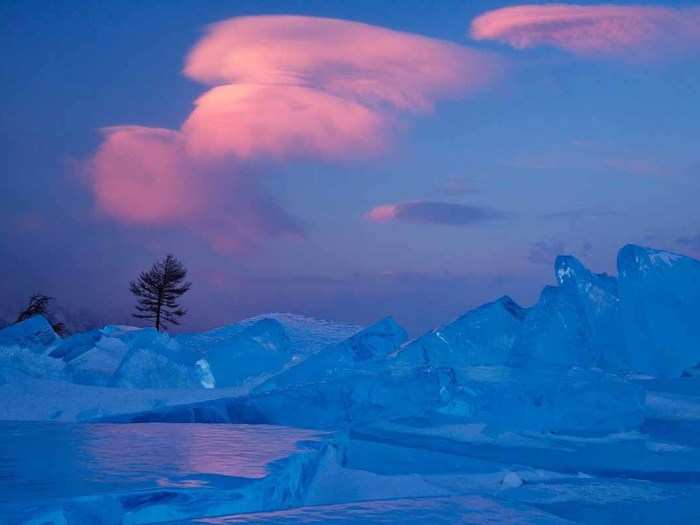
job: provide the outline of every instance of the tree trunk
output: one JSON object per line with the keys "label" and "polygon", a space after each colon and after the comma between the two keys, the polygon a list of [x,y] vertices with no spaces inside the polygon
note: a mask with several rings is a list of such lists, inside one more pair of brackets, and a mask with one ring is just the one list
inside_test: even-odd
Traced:
{"label": "tree trunk", "polygon": [[163,301],[162,296],[162,290],[159,290],[158,299],[158,301],[156,313],[156,321],[155,326],[157,331],[161,331],[160,330],[161,306]]}

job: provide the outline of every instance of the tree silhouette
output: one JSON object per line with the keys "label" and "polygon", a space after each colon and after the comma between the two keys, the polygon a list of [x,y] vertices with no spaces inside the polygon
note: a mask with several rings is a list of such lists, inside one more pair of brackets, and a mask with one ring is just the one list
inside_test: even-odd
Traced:
{"label": "tree silhouette", "polygon": [[170,324],[179,325],[178,318],[183,316],[186,312],[177,302],[178,298],[189,290],[191,286],[191,282],[184,282],[187,271],[180,261],[173,256],[169,254],[164,259],[153,264],[152,268],[146,272],[141,272],[138,279],[130,283],[130,290],[138,299],[138,304],[135,308],[137,312],[132,315],[136,318],[152,320],[156,329],[160,330]]}
{"label": "tree silhouette", "polygon": [[66,333],[65,325],[60,322],[53,322],[51,319],[51,315],[48,310],[48,303],[54,299],[52,297],[37,293],[30,297],[28,305],[18,316],[16,323],[24,321],[36,315],[42,315],[48,319],[54,331],[60,336],[64,336]]}
{"label": "tree silhouette", "polygon": [[30,318],[36,315],[47,315],[48,303],[54,298],[41,294],[35,294],[30,297],[28,305],[18,316],[16,322],[21,322]]}

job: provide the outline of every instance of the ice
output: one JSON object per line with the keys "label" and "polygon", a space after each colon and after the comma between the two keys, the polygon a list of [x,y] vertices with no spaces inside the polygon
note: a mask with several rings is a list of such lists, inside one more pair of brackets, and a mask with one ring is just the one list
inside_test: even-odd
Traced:
{"label": "ice", "polygon": [[398,349],[407,339],[407,332],[391,318],[387,318],[353,335],[340,343],[331,346],[310,356],[296,365],[277,375],[260,387],[260,391],[268,391],[278,388],[301,385],[313,382],[328,381],[358,370],[385,369],[388,364],[388,357]]}
{"label": "ice", "polygon": [[398,353],[397,362],[404,364],[461,367],[483,365],[504,365],[510,360],[514,344],[519,336],[527,312],[507,296],[466,313],[455,321],[437,330],[432,331],[409,344]]}
{"label": "ice", "polygon": [[396,362],[461,368],[469,366],[510,365],[529,368],[552,367],[568,368],[572,366],[595,367],[618,371],[628,369],[616,279],[605,274],[593,274],[572,256],[559,256],[554,264],[558,286],[545,286],[536,305],[529,309],[522,308],[507,296],[466,313],[457,320],[410,343],[399,354]]}
{"label": "ice", "polygon": [[[0,346],[0,385],[3,381],[3,375],[10,375],[14,377],[18,372],[31,377],[38,378],[63,379],[65,376],[65,366],[63,362],[48,356],[34,352],[28,348],[15,345],[10,346]],[[0,420],[3,416],[0,412]]]}
{"label": "ice", "polygon": [[[507,296],[468,312],[451,323],[408,343],[406,331],[389,317],[364,329],[287,314],[260,316],[203,333],[169,335],[149,328],[110,326],[59,340],[41,317],[0,330],[0,420],[50,420],[36,435],[49,435],[51,457],[87,459],[100,467],[95,483],[70,467],[59,471],[63,496],[30,493],[44,485],[29,482],[24,504],[0,499],[0,521],[71,522],[291,522],[463,522],[584,523],[662,523],[671,515],[680,524],[700,521],[700,328],[696,320],[700,300],[700,261],[656,250],[627,245],[619,254],[619,278],[592,272],[572,256],[560,256],[555,263],[556,286],[546,287],[534,307],[522,308]],[[324,430],[322,441],[292,450],[284,433],[279,438],[265,424]],[[251,450],[225,440],[212,444],[212,436],[241,428],[244,423]],[[254,479],[241,474],[260,446],[270,451],[270,461],[257,465]],[[0,483],[15,483],[19,466],[32,463],[24,457],[10,471],[0,461]],[[58,435],[63,435],[71,453],[56,453]],[[142,459],[137,443],[154,451]],[[82,431],[90,435],[76,446],[75,436]],[[8,430],[0,439],[16,439],[15,429]],[[2,450],[18,450],[16,441]],[[185,430],[181,441],[170,439]],[[100,449],[103,438],[113,444]]]}
{"label": "ice", "polygon": [[201,372],[195,364],[197,356],[181,349],[176,340],[167,334],[158,332],[151,328],[141,329],[119,326],[109,326],[102,329],[74,335],[64,340],[51,351],[51,356],[62,359],[67,362],[66,371],[71,381],[82,384],[134,388],[194,388],[203,387],[200,380]]}
{"label": "ice", "polygon": [[667,377],[678,377],[687,369],[700,364],[700,325],[698,318],[700,299],[700,261],[671,253],[627,244],[620,251],[617,259],[623,324],[622,330],[626,339],[630,362],[633,369],[640,372]]}
{"label": "ice", "polygon": [[576,433],[602,434],[635,428],[641,424],[644,414],[645,392],[643,387],[611,374],[598,370],[573,368],[563,372],[556,369],[538,371],[507,367],[474,367],[457,372],[458,385],[450,402],[441,412],[460,421],[484,422],[493,431],[550,431]]}
{"label": "ice", "polygon": [[171,359],[160,352],[144,348],[132,349],[114,374],[113,385],[119,387],[148,389],[181,388],[198,388],[203,387],[201,377],[197,368],[186,366]]}
{"label": "ice", "polygon": [[61,341],[52,328],[49,322],[42,316],[36,315],[24,321],[10,325],[0,330],[0,378],[3,371],[14,377],[17,372],[33,377],[44,378],[64,378],[64,363],[47,355],[47,353]]}
{"label": "ice", "polygon": [[450,398],[450,390],[453,386],[453,377],[448,370],[431,368],[420,368],[408,370],[377,372],[362,370],[349,370],[330,379],[280,388],[267,391],[263,389],[244,396],[216,399],[199,403],[160,407],[140,413],[111,416],[106,420],[120,422],[177,422],[269,424],[321,429],[345,428],[378,420],[407,417],[424,417],[438,412]]}
{"label": "ice", "polygon": [[82,353],[70,361],[66,368],[74,381],[78,383],[107,386],[112,384],[114,374],[119,368],[130,348],[118,338],[102,336],[95,342],[93,347],[87,351]]}
{"label": "ice", "polygon": [[97,330],[93,330],[82,333],[74,334],[62,340],[52,347],[50,352],[50,356],[64,360],[65,362],[69,362],[95,347],[96,343],[103,337],[103,331]]}
{"label": "ice", "polygon": [[207,348],[224,342],[237,335],[248,327],[262,321],[275,321],[282,326],[288,342],[289,351],[291,354],[303,356],[312,354],[330,345],[335,344],[344,340],[361,330],[361,327],[349,324],[321,320],[298,315],[281,313],[271,313],[254,317],[202,333],[176,335],[177,340],[183,347],[202,352]]}
{"label": "ice", "polygon": [[518,366],[538,367],[547,366],[568,367],[573,366],[602,368],[607,370],[620,371],[629,369],[626,348],[622,328],[617,280],[605,274],[596,274],[586,269],[580,261],[571,256],[558,256],[555,262],[555,273],[558,283],[557,287],[545,287],[537,304],[529,311],[520,337],[516,344],[512,363]]}
{"label": "ice", "polygon": [[562,287],[547,286],[543,290],[536,305],[531,308],[525,321],[519,338],[515,345],[511,362],[515,366],[533,368],[551,367],[592,366],[595,362],[592,354],[586,319],[576,301],[574,293],[569,289]]}
{"label": "ice", "polygon": [[262,319],[244,328],[238,333],[224,340],[208,346],[204,355],[202,365],[206,362],[215,386],[220,387],[238,386],[250,378],[282,369],[291,360],[290,343],[283,326],[279,322],[272,319]]}
{"label": "ice", "polygon": [[283,327],[289,342],[290,351],[294,354],[301,355],[309,355],[317,352],[329,346],[340,342],[350,337],[360,331],[362,327],[355,325],[312,318],[304,316],[286,313],[272,313],[258,316],[239,322],[239,326],[246,326],[262,320],[273,320],[279,322]]}
{"label": "ice", "polygon": [[44,353],[55,344],[61,340],[51,326],[51,325],[43,316],[35,315],[21,322],[10,325],[4,328],[0,329],[0,347],[9,346],[17,346],[23,348],[39,353]]}
{"label": "ice", "polygon": [[629,370],[629,365],[621,319],[620,299],[617,279],[606,274],[595,274],[584,267],[582,263],[572,256],[558,256],[555,262],[555,272],[560,287],[570,291],[581,315],[585,318],[586,334],[590,355],[586,356],[585,361],[592,362],[594,366],[609,370]]}

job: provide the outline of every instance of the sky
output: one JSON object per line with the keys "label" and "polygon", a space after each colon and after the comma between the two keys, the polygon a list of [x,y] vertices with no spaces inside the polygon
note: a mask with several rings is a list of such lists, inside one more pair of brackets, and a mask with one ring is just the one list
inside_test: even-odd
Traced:
{"label": "sky", "polygon": [[553,260],[557,254],[574,254],[594,271],[614,274],[617,249],[629,242],[700,257],[700,9],[695,2],[531,3],[508,1],[219,1],[196,0],[25,2],[0,3],[0,159],[0,312],[14,312],[35,291],[54,296],[62,308],[91,316],[103,323],[129,322],[134,301],[127,283],[165,253],[173,253],[187,266],[193,286],[182,302],[189,310],[180,329],[201,330],[267,312],[289,312],[366,325],[390,314],[414,336],[506,293],[525,306],[535,303],[542,286],[554,283]]}

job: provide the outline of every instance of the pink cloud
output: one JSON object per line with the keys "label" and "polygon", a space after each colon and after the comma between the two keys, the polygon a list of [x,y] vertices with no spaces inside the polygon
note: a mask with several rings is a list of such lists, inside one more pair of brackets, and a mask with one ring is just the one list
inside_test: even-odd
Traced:
{"label": "pink cloud", "polygon": [[498,76],[502,66],[492,55],[438,40],[350,21],[299,16],[257,16],[236,18],[211,25],[205,37],[188,54],[184,74],[195,80],[216,86],[197,100],[195,109],[183,127],[189,151],[198,156],[220,156],[286,158],[299,156],[329,158],[357,157],[377,153],[386,146],[392,121],[397,111],[428,112],[436,100],[483,88]]}
{"label": "pink cloud", "polygon": [[90,181],[100,212],[129,225],[180,225],[201,235],[219,252],[245,252],[258,245],[260,238],[281,236],[302,237],[304,229],[255,184],[248,180],[248,174],[239,168],[231,173],[223,173],[219,164],[202,165],[185,151],[182,134],[171,130],[133,126],[125,126],[103,129],[106,138],[90,162]]}
{"label": "pink cloud", "polygon": [[411,223],[422,223],[455,226],[465,226],[479,224],[484,222],[506,218],[506,214],[488,207],[436,201],[411,201],[407,202],[380,205],[372,209],[365,214],[365,218],[373,222],[384,223],[396,221]]}
{"label": "pink cloud", "polygon": [[256,16],[236,18],[211,25],[206,35],[189,54],[184,71],[190,78],[212,85],[236,83],[312,87],[343,98],[356,100],[369,105],[387,104],[399,109],[417,111],[429,110],[435,99],[486,86],[499,72],[499,63],[493,56],[461,46],[422,36],[344,20],[298,16]]}
{"label": "pink cloud", "polygon": [[424,113],[431,110],[436,100],[478,90],[498,77],[502,66],[493,56],[442,41],[348,21],[296,16],[239,17],[212,25],[187,56],[184,74],[212,87],[195,101],[195,108],[178,131],[129,125],[105,129],[105,139],[90,161],[90,181],[99,209],[106,215],[129,224],[154,225],[183,224],[202,235],[218,250],[242,251],[268,236],[302,236],[303,229],[251,180],[250,163],[260,159],[279,161],[299,157],[335,160],[375,154],[386,148],[398,112]]}
{"label": "pink cloud", "polygon": [[543,45],[554,46],[582,56],[607,56],[640,61],[654,60],[689,49],[697,49],[700,45],[700,8],[670,8],[666,7],[604,4],[596,5],[551,4],[547,5],[526,5],[496,9],[477,17],[471,24],[471,37],[477,40],[496,40],[520,49]]}
{"label": "pink cloud", "polygon": [[375,207],[366,213],[365,216],[369,221],[380,223],[390,222],[396,218],[399,212],[398,205],[396,204],[383,204]]}
{"label": "pink cloud", "polygon": [[311,88],[292,86],[231,84],[212,88],[196,101],[196,107],[182,127],[187,143],[188,153],[197,158],[219,159],[231,156],[241,159],[260,157],[282,158],[305,156],[328,158],[340,158],[350,155],[378,152],[385,144],[386,123],[382,115],[363,105]]}
{"label": "pink cloud", "polygon": [[143,224],[157,224],[170,222],[190,216],[203,204],[202,197],[196,178],[182,147],[182,137],[178,132],[165,129],[136,126],[121,126],[103,129],[105,138],[91,161],[91,182],[100,210],[110,216],[128,223]]}

